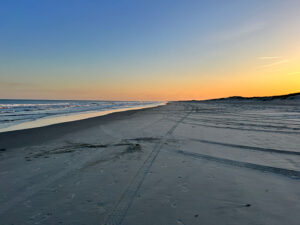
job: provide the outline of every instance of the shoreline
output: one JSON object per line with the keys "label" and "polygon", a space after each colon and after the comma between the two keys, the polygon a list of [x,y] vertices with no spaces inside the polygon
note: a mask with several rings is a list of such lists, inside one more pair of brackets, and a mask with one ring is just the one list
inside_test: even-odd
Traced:
{"label": "shoreline", "polygon": [[143,111],[160,107],[167,105],[169,103],[162,103],[154,106],[138,107],[121,109],[99,112],[95,112],[100,115],[89,117],[74,120],[61,122],[40,126],[21,129],[12,130],[4,131],[0,131],[0,149],[5,148],[11,148],[22,147],[26,145],[36,144],[40,142],[48,141],[67,134],[72,132],[76,132],[81,130],[90,128],[94,126],[98,126],[100,122],[101,123],[105,123],[114,120],[122,119],[124,117],[129,116],[139,111]]}
{"label": "shoreline", "polygon": [[129,110],[136,110],[146,108],[150,108],[166,104],[167,103],[155,103],[157,104],[152,104],[148,105],[133,107],[128,107],[115,109],[111,109],[100,111],[89,111],[73,113],[61,115],[57,115],[46,117],[40,118],[33,120],[17,124],[2,128],[0,128],[0,133],[8,132],[11,131],[22,130],[41,127],[62,123],[69,122],[86,119],[105,115],[112,113],[119,112],[121,112]]}

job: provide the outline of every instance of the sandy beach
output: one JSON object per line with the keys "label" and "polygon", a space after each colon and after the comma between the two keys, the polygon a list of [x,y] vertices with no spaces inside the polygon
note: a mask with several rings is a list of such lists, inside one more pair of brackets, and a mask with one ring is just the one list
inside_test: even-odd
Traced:
{"label": "sandy beach", "polygon": [[300,220],[300,104],[292,101],[272,102],[241,102],[237,101],[221,102],[173,102],[163,106],[138,110],[131,110],[83,120],[58,124],[45,127],[0,133],[0,225],[50,224],[83,225],[118,225],[198,225],[237,224],[274,225],[279,224],[298,225]]}

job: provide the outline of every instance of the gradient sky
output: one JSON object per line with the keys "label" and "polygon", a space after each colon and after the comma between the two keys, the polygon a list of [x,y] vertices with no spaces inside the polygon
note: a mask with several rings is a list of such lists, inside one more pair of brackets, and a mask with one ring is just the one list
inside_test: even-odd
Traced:
{"label": "gradient sky", "polygon": [[205,99],[235,95],[256,96],[284,94],[300,91],[300,0],[209,0],[205,1],[173,0],[106,0],[0,0],[0,98],[67,99],[148,100]]}

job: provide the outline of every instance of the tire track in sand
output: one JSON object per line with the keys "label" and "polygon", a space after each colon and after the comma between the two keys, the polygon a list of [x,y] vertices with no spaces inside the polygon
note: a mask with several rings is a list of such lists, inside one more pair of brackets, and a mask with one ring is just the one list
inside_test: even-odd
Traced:
{"label": "tire track in sand", "polygon": [[121,225],[128,211],[132,204],[134,199],[137,194],[147,175],[149,171],[157,157],[165,142],[169,137],[173,133],[180,123],[192,113],[192,110],[190,110],[178,121],[169,129],[160,142],[156,144],[154,148],[135,175],[125,190],[121,195],[119,199],[107,217],[104,221],[103,225]]}
{"label": "tire track in sand", "polygon": [[293,170],[276,167],[267,166],[263,165],[245,162],[227,159],[198,153],[185,151],[181,150],[168,150],[168,151],[183,155],[189,157],[207,160],[212,161],[218,163],[234,166],[256,170],[263,172],[267,172],[288,177],[289,178],[296,179],[300,179],[300,171]]}

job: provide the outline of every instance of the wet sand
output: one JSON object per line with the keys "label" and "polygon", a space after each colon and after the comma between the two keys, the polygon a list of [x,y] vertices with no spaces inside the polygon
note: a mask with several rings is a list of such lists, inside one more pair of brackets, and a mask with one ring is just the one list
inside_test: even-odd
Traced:
{"label": "wet sand", "polygon": [[154,108],[121,112],[94,118],[25,130],[0,133],[0,224],[24,225],[29,224],[87,224],[161,225],[170,224],[186,225],[191,224],[273,224],[299,224],[300,218],[300,104],[291,102],[283,104],[254,102],[245,103],[235,102],[177,102]]}

